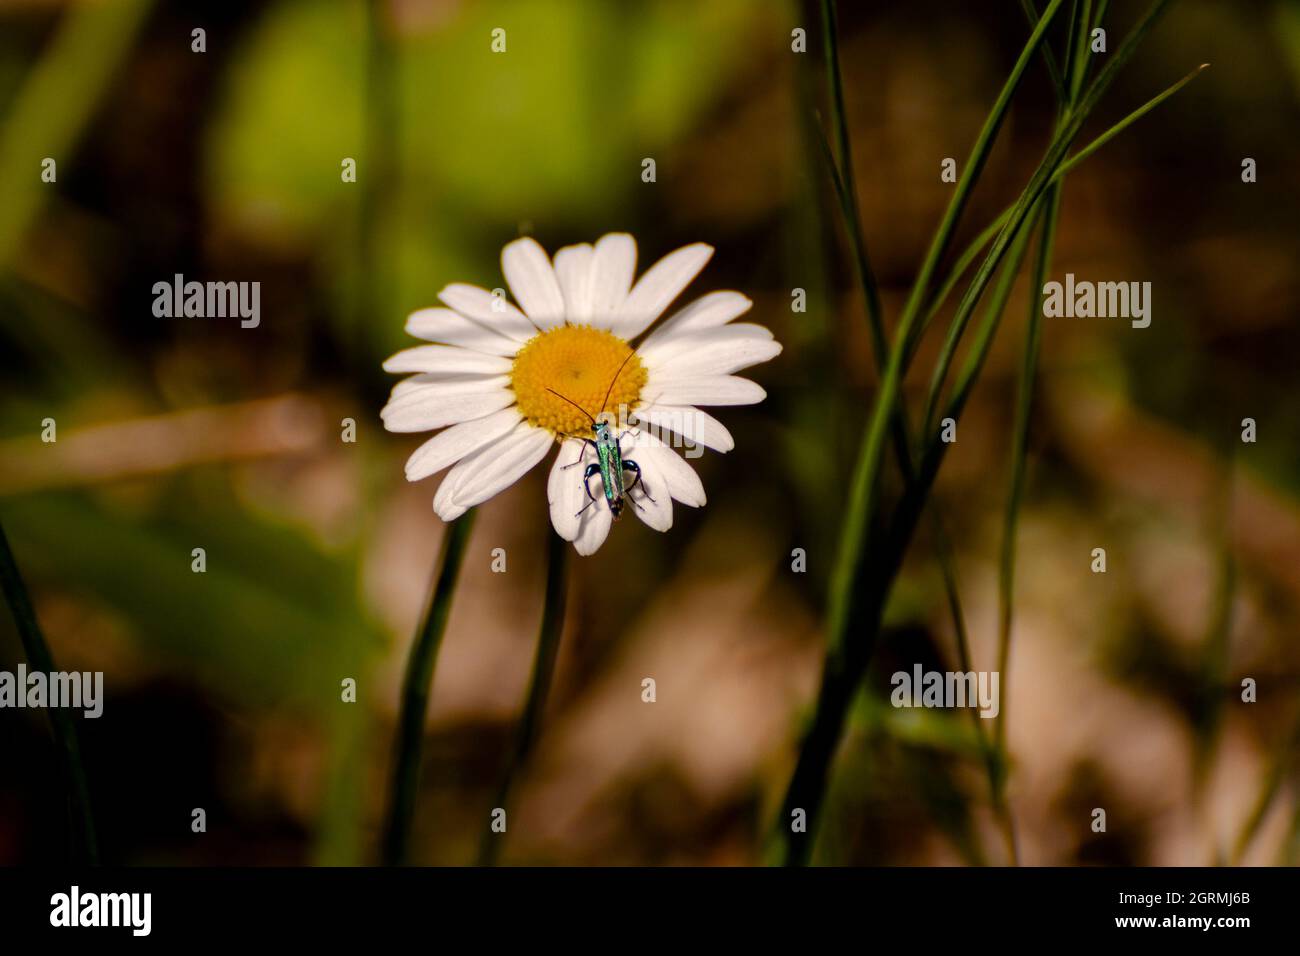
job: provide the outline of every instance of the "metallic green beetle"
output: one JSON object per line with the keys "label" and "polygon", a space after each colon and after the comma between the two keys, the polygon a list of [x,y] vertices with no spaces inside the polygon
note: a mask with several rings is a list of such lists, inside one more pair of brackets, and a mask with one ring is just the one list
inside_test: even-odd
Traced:
{"label": "metallic green beetle", "polygon": [[[615,520],[619,518],[626,498],[639,508],[639,504],[630,497],[630,492],[640,483],[647,498],[654,501],[645,488],[640,467],[634,460],[623,457],[620,445],[623,435],[615,436],[608,422],[598,420],[579,404],[548,387],[548,391],[577,408],[591,421],[594,438],[572,435],[583,442],[595,449],[598,461],[588,465],[584,472],[583,483],[589,501],[577,514],[581,514],[599,500],[590,492],[589,479],[598,473],[601,477],[604,497]],[[601,406],[602,411],[623,369],[634,353],[629,352],[611,382]],[[630,484],[625,484],[625,472],[632,472],[635,476]],[[581,464],[582,457],[580,453],[578,460],[563,468],[571,468]]]}

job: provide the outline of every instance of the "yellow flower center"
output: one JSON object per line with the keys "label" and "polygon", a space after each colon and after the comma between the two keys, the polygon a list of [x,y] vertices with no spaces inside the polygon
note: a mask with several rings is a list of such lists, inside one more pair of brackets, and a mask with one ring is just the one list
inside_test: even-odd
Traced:
{"label": "yellow flower center", "polygon": [[565,325],[539,333],[527,341],[517,354],[510,375],[519,410],[528,422],[557,434],[585,436],[591,434],[591,420],[607,410],[618,415],[619,407],[635,408],[648,375],[639,358],[624,340],[607,331],[583,325]]}

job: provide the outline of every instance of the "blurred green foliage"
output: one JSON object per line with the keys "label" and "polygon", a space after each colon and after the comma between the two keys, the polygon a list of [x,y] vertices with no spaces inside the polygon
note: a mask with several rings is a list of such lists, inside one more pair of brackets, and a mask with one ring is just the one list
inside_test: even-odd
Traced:
{"label": "blurred green foliage", "polygon": [[[326,282],[344,302],[357,294],[356,222],[349,209],[361,185],[379,169],[393,169],[391,180],[378,184],[387,214],[380,217],[375,281],[397,314],[433,303],[438,290],[450,280],[500,285],[496,253],[521,227],[537,223],[569,235],[591,235],[631,226],[624,211],[636,205],[644,156],[663,164],[670,146],[717,104],[727,75],[743,53],[755,22],[748,2],[731,0],[700,6],[660,1],[635,8],[592,0],[560,0],[456,5],[434,29],[377,21],[387,33],[377,55],[392,57],[397,87],[396,130],[386,130],[400,154],[395,158],[369,156],[364,119],[368,96],[364,17],[360,5],[294,0],[271,7],[246,40],[208,133],[206,188],[213,213],[254,242],[314,246]],[[371,314],[363,336],[375,357],[405,344],[400,322]],[[340,188],[340,163],[346,157],[357,160],[358,186]],[[506,54],[492,52],[495,28],[505,29]]]}

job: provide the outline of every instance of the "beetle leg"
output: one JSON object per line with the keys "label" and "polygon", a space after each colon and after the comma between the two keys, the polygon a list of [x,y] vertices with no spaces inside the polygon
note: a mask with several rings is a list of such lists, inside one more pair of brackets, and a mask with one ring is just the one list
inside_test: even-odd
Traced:
{"label": "beetle leg", "polygon": [[658,503],[650,494],[647,487],[642,480],[642,472],[638,464],[634,461],[630,459],[623,459],[623,465],[625,470],[632,471],[635,476],[633,481],[626,490],[628,494],[639,484],[646,498],[653,503]]}
{"label": "beetle leg", "polygon": [[596,463],[590,463],[584,473],[583,482],[588,498],[593,502],[597,499],[591,492],[589,486],[590,478],[600,473],[600,466]]}
{"label": "beetle leg", "polygon": [[592,463],[587,466],[583,479],[584,488],[589,499],[588,503],[576,514],[579,516],[599,500],[594,496],[590,490],[589,484],[590,478],[599,473],[599,464]]}
{"label": "beetle leg", "polygon": [[586,451],[586,446],[590,445],[594,448],[594,443],[590,439],[580,438],[583,444],[578,457],[575,461],[569,464],[561,466],[562,470],[566,470],[581,464]]}

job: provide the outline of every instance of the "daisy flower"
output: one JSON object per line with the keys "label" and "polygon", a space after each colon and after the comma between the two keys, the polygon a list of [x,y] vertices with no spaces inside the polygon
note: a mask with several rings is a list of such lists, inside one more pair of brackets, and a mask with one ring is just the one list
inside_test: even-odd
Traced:
{"label": "daisy flower", "polygon": [[[598,550],[625,500],[649,527],[665,532],[672,524],[672,501],[698,508],[706,499],[697,473],[670,445],[704,446],[725,453],[735,445],[726,427],[696,406],[756,404],[766,396],[760,385],[732,373],[777,356],[782,347],[764,326],[733,322],[753,305],[737,291],[711,292],[680,309],[639,340],[709,261],[713,248],[698,242],[665,256],[633,283],[638,250],[630,234],[608,234],[595,243],[562,247],[551,261],[537,241],[524,237],[504,246],[501,267],[515,302],[473,285],[450,284],[438,296],[444,306],[415,311],[405,324],[407,333],[432,343],[402,350],[383,363],[387,372],[414,373],[395,386],[381,417],[391,432],[442,430],[421,445],[406,462],[406,479],[415,482],[450,467],[433,499],[434,511],[448,522],[512,485],[558,446],[547,483],[550,514],[555,531],[585,556]],[[623,496],[607,501],[596,464],[597,422],[618,440],[625,467]],[[629,419],[649,428],[615,427]]]}

